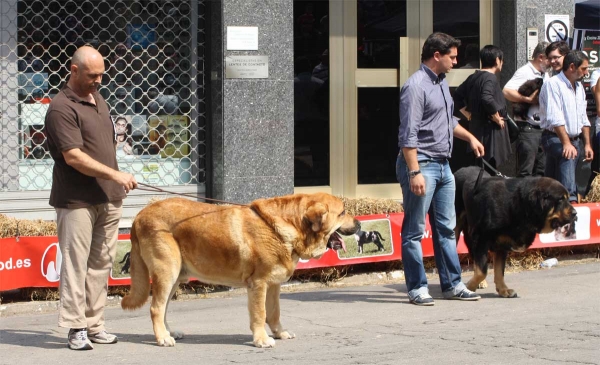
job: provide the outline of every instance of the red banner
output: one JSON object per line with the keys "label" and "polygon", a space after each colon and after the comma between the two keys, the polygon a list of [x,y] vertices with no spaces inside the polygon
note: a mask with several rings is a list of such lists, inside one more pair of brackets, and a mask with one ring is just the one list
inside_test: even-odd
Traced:
{"label": "red banner", "polygon": [[[24,237],[0,239],[0,291],[29,287],[58,287],[61,258],[57,237]],[[305,269],[378,262],[401,260],[401,228],[404,215],[400,213],[385,215],[374,215],[357,217],[361,222],[363,231],[371,233],[368,238],[359,245],[360,238],[353,235],[344,237],[347,252],[330,250],[319,260],[301,261],[296,269]],[[578,218],[574,235],[558,230],[554,232],[537,236],[531,249],[594,244],[600,243],[600,203],[576,205]],[[130,285],[130,279],[126,264],[125,256],[130,249],[129,235],[119,235],[116,258],[109,280],[109,285]],[[430,225],[427,222],[422,243],[423,257],[433,257],[433,245]],[[467,250],[461,236],[457,250],[463,255]]]}

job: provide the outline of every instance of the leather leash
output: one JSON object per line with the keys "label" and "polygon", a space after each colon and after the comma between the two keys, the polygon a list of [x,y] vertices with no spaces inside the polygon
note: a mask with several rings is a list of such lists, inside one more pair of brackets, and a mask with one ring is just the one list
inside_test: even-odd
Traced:
{"label": "leather leash", "polygon": [[495,174],[495,176],[499,177],[508,178],[508,177],[504,175],[496,169],[490,164],[482,158],[481,157],[482,165],[481,167],[483,171],[484,169],[484,165]]}
{"label": "leather leash", "polygon": [[150,185],[138,182],[138,186],[136,190],[148,191],[153,192],[157,192],[176,195],[201,199],[208,202],[220,203],[232,205],[244,206],[248,206],[248,204],[244,204],[236,203],[215,199],[203,197],[197,194],[183,193],[179,193],[170,191]]}
{"label": "leather leash", "polygon": [[480,184],[486,166],[494,173],[496,177],[501,177],[505,179],[509,178],[501,173],[490,164],[482,158],[480,156],[481,162],[481,167],[477,178],[473,189],[476,191]]}

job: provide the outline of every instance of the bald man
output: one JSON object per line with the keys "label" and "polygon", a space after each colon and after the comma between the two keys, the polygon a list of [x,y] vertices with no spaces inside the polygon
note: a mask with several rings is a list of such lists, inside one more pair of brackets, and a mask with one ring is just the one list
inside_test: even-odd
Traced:
{"label": "bald man", "polygon": [[58,237],[62,259],[60,274],[60,285],[59,326],[69,328],[68,347],[74,350],[93,350],[93,343],[108,344],[117,343],[117,337],[107,332],[104,325],[104,309],[107,296],[108,277],[115,256],[119,222],[122,212],[122,201],[128,192],[138,186],[133,175],[119,171],[116,158],[114,129],[107,104],[97,90],[105,70],[103,57],[93,48],[85,46],[78,49],[72,56],[69,81],[52,100],[45,119],[49,150],[54,161],[53,178],[49,204],[56,209]]}

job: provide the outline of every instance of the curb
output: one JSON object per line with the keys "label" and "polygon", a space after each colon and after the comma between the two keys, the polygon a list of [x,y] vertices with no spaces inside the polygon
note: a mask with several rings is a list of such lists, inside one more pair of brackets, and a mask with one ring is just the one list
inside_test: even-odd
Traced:
{"label": "curb", "polygon": [[[281,293],[288,293],[330,288],[367,285],[382,284],[399,284],[404,282],[404,272],[399,270],[391,272],[382,272],[359,274],[345,277],[336,281],[326,283],[293,281],[281,284]],[[0,318],[4,317],[37,314],[45,314],[58,313],[59,301],[33,301],[22,303],[8,303],[0,305]],[[232,297],[246,294],[246,288],[230,288],[232,289],[215,292],[193,294],[187,293],[177,295],[175,301],[180,301],[204,299]],[[113,295],[107,297],[106,307],[120,307],[122,297]]]}

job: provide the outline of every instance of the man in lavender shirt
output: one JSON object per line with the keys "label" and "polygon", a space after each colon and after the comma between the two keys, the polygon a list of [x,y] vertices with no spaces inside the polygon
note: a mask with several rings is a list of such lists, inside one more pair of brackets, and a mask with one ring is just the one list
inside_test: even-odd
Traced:
{"label": "man in lavender shirt", "polygon": [[402,228],[402,257],[410,302],[416,305],[429,306],[434,305],[433,299],[429,294],[423,262],[421,243],[425,229],[425,216],[429,213],[433,239],[436,264],[439,274],[442,292],[445,298],[471,301],[480,299],[480,296],[468,290],[461,279],[461,269],[456,249],[456,239],[454,231],[456,223],[455,208],[455,182],[448,160],[452,153],[453,135],[468,142],[478,158],[484,155],[484,146],[453,118],[453,102],[445,76],[457,62],[457,51],[460,41],[446,34],[437,32],[429,36],[423,46],[420,69],[411,76],[402,87],[400,98],[400,122],[398,144],[401,150],[397,159],[396,170],[397,178],[401,185],[403,194],[404,218]]}

